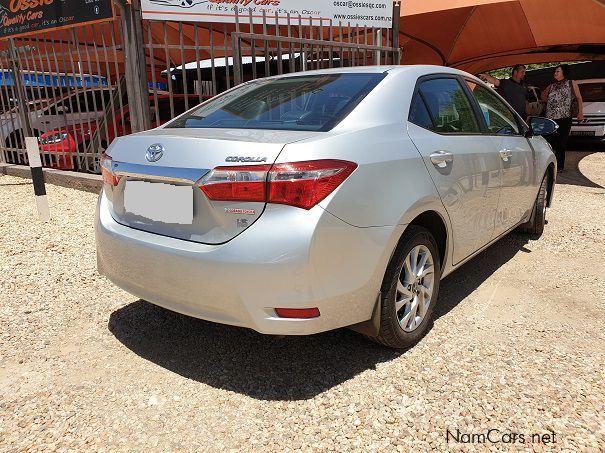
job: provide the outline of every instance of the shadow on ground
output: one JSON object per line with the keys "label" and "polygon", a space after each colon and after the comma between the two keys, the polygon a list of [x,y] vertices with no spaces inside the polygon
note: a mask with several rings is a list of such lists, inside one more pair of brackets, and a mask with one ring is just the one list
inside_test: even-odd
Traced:
{"label": "shadow on ground", "polygon": [[[297,400],[311,398],[367,370],[374,369],[378,363],[392,360],[404,353],[375,345],[357,333],[343,329],[305,337],[280,337],[261,335],[251,330],[215,324],[181,315],[155,306],[143,301],[138,301],[111,313],[109,329],[121,343],[143,358],[187,378],[219,388],[245,394],[254,398],[266,400]],[[509,235],[443,281],[436,317],[444,316],[519,251],[525,251],[526,236]]]}
{"label": "shadow on ground", "polygon": [[595,152],[596,151],[579,151],[583,148],[576,147],[577,151],[568,151],[566,154],[565,167],[565,171],[557,174],[557,184],[573,185],[594,188],[604,188],[585,176],[579,169],[579,164],[581,160]]}
{"label": "shadow on ground", "polygon": [[32,186],[32,182],[30,181],[28,182],[10,183],[4,183],[0,182],[0,187],[9,186],[21,186],[28,185]]}

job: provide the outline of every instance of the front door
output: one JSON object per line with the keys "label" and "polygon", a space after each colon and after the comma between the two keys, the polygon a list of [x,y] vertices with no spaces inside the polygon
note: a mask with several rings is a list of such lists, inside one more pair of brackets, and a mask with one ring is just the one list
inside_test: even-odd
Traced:
{"label": "front door", "polygon": [[496,237],[515,227],[523,218],[531,208],[535,184],[534,169],[534,152],[528,141],[524,136],[524,131],[520,119],[499,97],[486,88],[472,81],[467,80],[467,83],[479,105],[490,136],[498,153],[502,170],[502,183],[494,233]]}
{"label": "front door", "polygon": [[482,133],[476,112],[458,78],[444,75],[420,79],[410,109],[408,132],[410,137],[421,154],[449,215],[453,231],[453,264],[458,263],[488,243],[492,239],[500,189],[501,171],[500,159],[495,150],[492,138]]}

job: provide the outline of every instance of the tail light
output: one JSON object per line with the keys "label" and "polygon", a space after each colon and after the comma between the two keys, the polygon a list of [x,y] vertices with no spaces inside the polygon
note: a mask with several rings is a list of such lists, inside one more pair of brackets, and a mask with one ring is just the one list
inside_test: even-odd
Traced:
{"label": "tail light", "polygon": [[356,163],[338,160],[318,160],[268,165],[217,167],[199,181],[200,188],[209,199],[217,201],[251,201],[290,205],[308,210],[324,199],[338,187],[357,167]]}
{"label": "tail light", "polygon": [[112,160],[110,156],[103,154],[101,158],[100,164],[102,175],[103,182],[112,186],[117,186],[119,182],[119,178],[114,174],[112,166]]}
{"label": "tail light", "polygon": [[267,173],[272,166],[267,165],[252,166],[218,167],[213,170],[200,180],[200,188],[206,195],[209,199],[219,201],[235,201],[264,202],[266,199],[266,185]]}

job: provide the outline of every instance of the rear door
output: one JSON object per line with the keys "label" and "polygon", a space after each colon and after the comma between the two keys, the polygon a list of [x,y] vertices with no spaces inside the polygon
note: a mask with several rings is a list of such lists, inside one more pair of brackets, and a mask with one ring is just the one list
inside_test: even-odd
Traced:
{"label": "rear door", "polygon": [[494,223],[500,189],[501,169],[499,157],[495,150],[492,138],[482,133],[478,113],[471,102],[461,79],[452,75],[436,75],[422,78],[418,81],[410,110],[408,130],[410,137],[420,152],[439,193],[450,218],[453,230],[453,263],[458,263],[489,242],[493,236]]}
{"label": "rear door", "polygon": [[538,182],[535,176],[535,154],[525,135],[520,119],[495,93],[471,80],[466,80],[469,87],[482,112],[487,131],[497,149],[502,170],[502,182],[494,232],[494,236],[499,236],[517,225],[532,206],[537,189]]}

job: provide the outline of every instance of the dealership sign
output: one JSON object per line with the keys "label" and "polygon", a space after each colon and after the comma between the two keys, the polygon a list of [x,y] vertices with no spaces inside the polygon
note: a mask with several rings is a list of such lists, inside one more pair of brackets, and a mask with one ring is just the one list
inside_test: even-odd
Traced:
{"label": "dealership sign", "polygon": [[0,39],[41,32],[51,29],[64,28],[86,23],[97,22],[113,18],[113,11],[112,0],[0,0]]}
{"label": "dealership sign", "polygon": [[236,10],[241,23],[249,23],[251,10],[253,23],[262,23],[264,14],[268,23],[275,23],[276,15],[280,24],[286,24],[290,14],[291,24],[298,24],[299,15],[307,25],[311,19],[318,25],[321,18],[327,26],[330,20],[335,25],[341,24],[345,25],[384,28],[392,27],[392,0],[370,0],[366,1],[348,0],[142,0],[142,10],[144,19],[214,22],[235,23]]}

